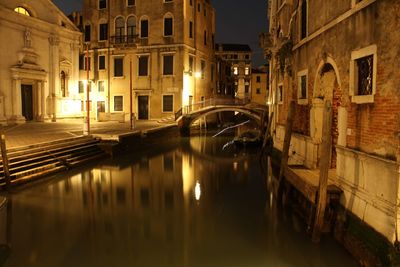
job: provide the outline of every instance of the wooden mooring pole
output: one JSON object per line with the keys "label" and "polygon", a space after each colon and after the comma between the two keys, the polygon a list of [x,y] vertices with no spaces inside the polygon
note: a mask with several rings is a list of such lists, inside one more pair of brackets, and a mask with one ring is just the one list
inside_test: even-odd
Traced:
{"label": "wooden mooring pole", "polygon": [[283,146],[281,160],[279,177],[278,178],[279,183],[278,188],[278,199],[281,199],[283,191],[283,177],[284,171],[287,166],[288,162],[288,157],[290,145],[292,129],[295,111],[295,102],[293,99],[290,103],[289,108],[286,125],[285,132],[285,134]]}
{"label": "wooden mooring pole", "polygon": [[331,136],[332,114],[332,107],[330,101],[325,101],[324,116],[322,138],[322,148],[319,167],[320,171],[319,184],[317,205],[313,231],[312,236],[312,241],[318,243],[320,240],[320,235],[324,222],[324,216],[326,207],[327,199],[327,192],[328,174],[330,162],[331,150]]}
{"label": "wooden mooring pole", "polygon": [[4,129],[1,126],[0,133],[0,144],[1,152],[3,167],[4,175],[7,189],[10,186],[11,182],[9,170],[9,165],[6,148],[5,135]]}

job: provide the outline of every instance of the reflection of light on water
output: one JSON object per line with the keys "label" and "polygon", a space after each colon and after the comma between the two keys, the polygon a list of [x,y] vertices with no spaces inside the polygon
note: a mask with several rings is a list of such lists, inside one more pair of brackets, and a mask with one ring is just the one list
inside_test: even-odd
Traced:
{"label": "reflection of light on water", "polygon": [[270,207],[272,210],[273,202],[273,193],[271,190],[270,195]]}
{"label": "reflection of light on water", "polygon": [[247,171],[248,169],[248,161],[245,161],[244,164],[244,170]]}
{"label": "reflection of light on water", "polygon": [[237,171],[238,164],[239,163],[235,162],[234,161],[233,166],[234,171]]}
{"label": "reflection of light on water", "polygon": [[201,194],[201,189],[199,181],[196,181],[195,190],[195,198],[197,201],[200,200]]}

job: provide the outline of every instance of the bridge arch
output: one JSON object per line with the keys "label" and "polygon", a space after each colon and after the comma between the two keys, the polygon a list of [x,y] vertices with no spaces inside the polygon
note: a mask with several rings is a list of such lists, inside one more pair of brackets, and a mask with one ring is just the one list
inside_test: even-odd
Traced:
{"label": "bridge arch", "polygon": [[262,112],[258,111],[253,108],[225,106],[217,106],[215,107],[207,108],[181,116],[178,120],[178,124],[180,131],[182,135],[190,135],[190,127],[194,122],[203,117],[216,113],[227,111],[233,111],[241,113],[255,120],[259,125],[261,122],[261,116]]}

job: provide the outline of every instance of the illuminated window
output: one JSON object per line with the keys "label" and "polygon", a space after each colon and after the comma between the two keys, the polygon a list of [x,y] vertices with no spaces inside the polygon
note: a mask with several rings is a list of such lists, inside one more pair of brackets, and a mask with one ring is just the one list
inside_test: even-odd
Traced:
{"label": "illuminated window", "polygon": [[61,71],[60,77],[61,81],[61,87],[62,97],[66,97],[67,93],[66,95],[66,75],[64,71]]}
{"label": "illuminated window", "polygon": [[201,77],[203,80],[205,76],[206,66],[206,62],[203,60],[201,60]]}
{"label": "illuminated window", "polygon": [[98,81],[98,92],[104,92],[104,86],[105,88],[104,84],[104,81]]}
{"label": "illuminated window", "polygon": [[234,75],[238,75],[238,68],[236,65],[234,68],[233,66],[233,71]]}
{"label": "illuminated window", "polygon": [[123,96],[114,96],[114,111],[123,111]]}
{"label": "illuminated window", "polygon": [[250,73],[249,67],[245,67],[245,75],[249,75]]}
{"label": "illuminated window", "polygon": [[16,12],[23,15],[30,16],[31,16],[31,15],[28,10],[22,7],[17,7],[13,10]]}

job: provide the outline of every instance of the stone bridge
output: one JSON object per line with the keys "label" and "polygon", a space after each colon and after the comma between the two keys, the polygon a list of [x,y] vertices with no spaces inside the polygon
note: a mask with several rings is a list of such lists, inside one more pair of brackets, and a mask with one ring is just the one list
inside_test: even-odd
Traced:
{"label": "stone bridge", "polygon": [[175,119],[178,123],[178,125],[181,135],[186,136],[190,135],[190,126],[197,120],[208,115],[225,111],[235,111],[244,114],[253,119],[260,125],[263,113],[268,111],[268,107],[266,105],[262,105],[242,100],[234,99],[226,99],[212,98],[207,100],[197,103],[191,105],[185,106],[178,111],[175,115]]}

